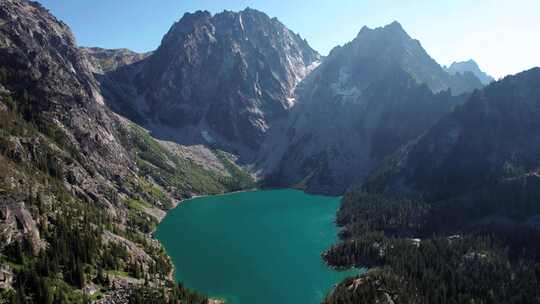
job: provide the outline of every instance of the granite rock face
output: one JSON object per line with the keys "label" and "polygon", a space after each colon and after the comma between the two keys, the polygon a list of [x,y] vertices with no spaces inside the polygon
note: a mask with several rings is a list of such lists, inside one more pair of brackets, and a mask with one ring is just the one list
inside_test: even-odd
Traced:
{"label": "granite rock face", "polygon": [[301,37],[288,29],[276,19],[272,19],[263,13],[249,8],[240,12],[223,12],[213,16],[207,12],[188,13],[175,23],[164,37],[159,48],[138,65],[118,70],[112,77],[116,83],[108,86],[125,88],[127,83],[136,89],[109,90],[113,102],[140,123],[149,126],[158,136],[188,143],[216,144],[239,150],[256,150],[275,120],[286,115],[295,102],[294,91],[297,84],[318,64],[320,57]]}
{"label": "granite rock face", "polygon": [[[70,147],[82,154],[85,165],[95,168],[96,173],[106,179],[118,174],[123,175],[134,169],[134,165],[125,149],[120,142],[115,126],[117,117],[105,107],[98,83],[91,72],[92,66],[84,54],[79,51],[72,33],[66,25],[52,16],[39,3],[11,0],[6,0],[0,7],[0,65],[2,69],[2,85],[11,92],[10,98],[19,102],[18,109],[24,117],[33,120],[40,128],[57,130],[57,136],[63,138],[65,145],[59,149]],[[46,140],[36,138],[28,147],[39,151],[39,145],[45,145]],[[20,138],[16,141],[23,143],[32,140],[27,138]],[[60,148],[50,146],[52,150]]]}
{"label": "granite rock face", "polygon": [[91,63],[79,49],[69,28],[36,2],[7,0],[0,3],[0,81],[3,87],[2,98],[10,107],[3,112],[3,132],[0,138],[2,172],[0,182],[1,193],[0,206],[10,214],[6,220],[19,223],[10,227],[15,240],[23,238],[30,241],[32,250],[36,255],[42,247],[37,222],[43,228],[56,214],[41,217],[35,205],[48,206],[65,203],[58,196],[51,193],[50,183],[39,176],[44,173],[59,181],[58,187],[64,188],[73,197],[100,207],[113,216],[123,214],[124,207],[118,201],[119,180],[137,180],[137,167],[130,154],[120,139],[117,116],[106,107],[97,81],[93,76]]}

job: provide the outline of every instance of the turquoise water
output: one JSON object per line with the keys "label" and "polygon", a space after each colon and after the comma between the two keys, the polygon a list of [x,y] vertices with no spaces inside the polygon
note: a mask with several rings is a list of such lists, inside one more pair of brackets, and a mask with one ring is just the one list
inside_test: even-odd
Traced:
{"label": "turquoise water", "polygon": [[339,272],[331,269],[324,264],[320,254],[337,240],[337,229],[334,224],[335,214],[339,204],[339,197],[312,196],[296,190],[279,190],[245,192],[219,196],[197,198],[183,203],[169,213],[159,226],[155,234],[157,239],[164,245],[176,268],[175,277],[189,287],[212,297],[222,298],[233,304],[258,304],[319,303],[333,286],[347,276],[357,273],[358,271]]}

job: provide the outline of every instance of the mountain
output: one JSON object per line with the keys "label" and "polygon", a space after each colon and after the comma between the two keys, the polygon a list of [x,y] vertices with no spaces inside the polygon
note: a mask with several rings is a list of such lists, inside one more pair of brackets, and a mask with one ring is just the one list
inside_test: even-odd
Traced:
{"label": "mountain", "polygon": [[348,70],[343,72],[335,68],[330,72],[336,80],[341,75],[342,85],[346,85],[354,81],[358,81],[355,85],[361,90],[378,78],[389,68],[397,65],[412,77],[419,84],[425,83],[435,93],[450,89],[453,95],[457,95],[483,87],[478,80],[470,75],[450,75],[434,60],[425,51],[418,40],[412,39],[398,22],[394,22],[386,26],[374,29],[363,27],[353,41],[341,47],[337,47],[330,53],[327,66],[345,66]]}
{"label": "mountain", "polygon": [[[206,298],[173,284],[171,263],[161,246],[151,238],[151,232],[169,209],[179,200],[198,194],[222,193],[252,187],[253,182],[250,177],[233,164],[234,158],[227,153],[198,146],[186,147],[152,138],[147,131],[108,109],[99,81],[93,75],[142,59],[146,55],[135,55],[124,50],[119,58],[110,52],[92,49],[79,49],[69,28],[36,2],[21,0],[2,0],[0,4],[0,276],[0,298],[10,303],[88,303],[87,294],[95,294],[98,289],[104,300],[119,299],[127,301],[132,293],[126,286],[140,286],[136,290],[151,302],[164,303],[165,299],[182,300],[188,298],[195,303],[206,303]],[[165,286],[165,294],[156,290],[154,286]],[[103,53],[102,61],[88,58]]]}
{"label": "mountain", "polygon": [[116,84],[104,86],[112,88],[108,96],[118,109],[126,109],[125,114],[151,129],[159,137],[170,138],[183,143],[198,143],[221,146],[240,152],[256,150],[275,120],[286,115],[294,103],[294,90],[297,84],[317,65],[321,58],[301,37],[288,29],[275,18],[272,19],[263,13],[249,8],[240,12],[227,11],[214,15],[201,11],[185,14],[165,35],[159,48],[135,67],[131,66],[121,69],[109,77],[115,80]]}
{"label": "mountain", "polygon": [[373,176],[366,186],[378,188],[379,184],[384,185],[384,192],[393,192],[398,189],[430,198],[446,197],[450,193],[455,194],[472,191],[488,183],[537,170],[540,165],[538,154],[540,147],[540,138],[535,130],[540,130],[540,125],[536,119],[539,109],[540,92],[535,85],[540,78],[540,69],[536,68],[491,84],[483,90],[473,93],[467,102],[442,119],[428,132],[411,145],[404,148],[394,156],[394,162],[401,164],[397,167],[388,166],[389,170]]}
{"label": "mountain", "polygon": [[463,74],[469,72],[473,73],[482,83],[483,85],[487,85],[494,81],[494,78],[489,75],[481,70],[478,65],[475,61],[471,59],[471,60],[460,62],[455,62],[450,65],[450,67],[446,68],[446,71],[453,75],[458,74]]}
{"label": "mountain", "polygon": [[[540,206],[538,202],[540,179],[540,124],[537,119],[540,109],[540,68],[536,68],[492,83],[482,90],[475,91],[463,105],[457,107],[415,140],[403,146],[371,173],[364,184],[346,193],[336,221],[343,227],[341,234],[343,242],[329,249],[324,255],[325,260],[335,267],[366,266],[372,268],[366,274],[344,281],[328,296],[326,303],[355,302],[359,300],[388,303],[444,303],[459,299],[464,302],[483,302],[487,300],[502,303],[515,303],[523,299],[536,299],[540,295],[535,283],[539,281],[540,241]],[[476,281],[474,289],[463,285],[472,280]],[[373,290],[385,290],[374,294]]]}
{"label": "mountain", "polygon": [[334,49],[318,68],[299,85],[296,94],[297,102],[288,118],[270,130],[256,166],[262,176],[266,174],[267,182],[272,185],[293,185],[313,191],[336,194],[343,193],[349,186],[362,181],[381,160],[401,145],[417,137],[456,105],[464,101],[464,97],[451,94],[482,87],[481,83],[471,74],[450,76],[427,54],[418,41],[411,39],[398,22],[376,29],[363,28],[352,42]]}

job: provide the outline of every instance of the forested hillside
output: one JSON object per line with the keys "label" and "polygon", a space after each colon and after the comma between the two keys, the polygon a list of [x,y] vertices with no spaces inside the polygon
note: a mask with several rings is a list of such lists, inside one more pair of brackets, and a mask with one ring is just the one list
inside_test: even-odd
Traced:
{"label": "forested hillside", "polygon": [[366,274],[342,283],[327,298],[326,303],[355,303],[362,300],[404,303],[539,303],[540,259],[538,220],[540,213],[539,194],[539,128],[536,117],[540,108],[540,92],[536,84],[540,81],[540,69],[533,69],[492,84],[482,91],[475,92],[463,106],[457,108],[417,140],[402,148],[388,159],[362,186],[346,194],[338,214],[338,222],[343,228],[341,237],[343,242],[329,249],[324,255],[326,262],[339,267],[366,266],[371,269]]}

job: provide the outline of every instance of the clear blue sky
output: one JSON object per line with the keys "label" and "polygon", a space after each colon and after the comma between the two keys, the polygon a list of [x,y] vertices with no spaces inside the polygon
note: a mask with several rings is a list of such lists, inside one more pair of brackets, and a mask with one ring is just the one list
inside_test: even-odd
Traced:
{"label": "clear blue sky", "polygon": [[335,46],[352,40],[363,25],[374,27],[385,25],[395,20],[399,21],[413,38],[419,39],[430,55],[441,64],[448,64],[456,60],[475,59],[483,69],[497,78],[540,65],[540,20],[537,16],[540,11],[540,0],[518,0],[510,1],[488,0],[343,0],[336,1],[316,0],[149,0],[38,0],[72,28],[80,45],[110,48],[128,48],[141,52],[155,49],[170,26],[186,12],[205,10],[215,13],[225,9],[238,11],[248,6],[265,12],[272,17],[276,17],[291,29],[301,34],[319,53],[326,54]]}

